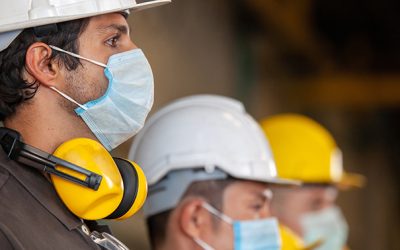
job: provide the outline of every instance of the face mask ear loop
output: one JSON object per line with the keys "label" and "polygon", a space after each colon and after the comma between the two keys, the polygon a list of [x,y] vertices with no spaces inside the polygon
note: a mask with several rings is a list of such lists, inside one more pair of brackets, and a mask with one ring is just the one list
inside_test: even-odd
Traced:
{"label": "face mask ear loop", "polygon": [[273,191],[272,193],[271,189],[268,189],[268,188],[264,190],[263,193],[264,196],[267,200],[269,203],[273,198]]}
{"label": "face mask ear loop", "polygon": [[84,106],[80,104],[70,97],[57,89],[56,87],[52,86],[49,88],[55,91],[63,97],[68,100],[77,105],[84,110],[86,110],[88,109]]}
{"label": "face mask ear loop", "polygon": [[51,45],[49,45],[49,47],[57,51],[62,52],[74,57],[91,62],[92,63],[101,67],[102,67],[106,68],[107,66],[107,65],[96,61],[91,59],[86,58],[74,53],[67,51],[64,50],[55,46]]}
{"label": "face mask ear loop", "polygon": [[212,214],[216,216],[225,222],[231,225],[233,224],[233,219],[222,213],[215,208],[209,204],[207,203],[202,203],[202,207],[204,208]]}
{"label": "face mask ear loop", "polygon": [[193,241],[197,244],[202,248],[205,250],[215,250],[215,249],[206,243],[202,240],[198,238],[193,238]]}

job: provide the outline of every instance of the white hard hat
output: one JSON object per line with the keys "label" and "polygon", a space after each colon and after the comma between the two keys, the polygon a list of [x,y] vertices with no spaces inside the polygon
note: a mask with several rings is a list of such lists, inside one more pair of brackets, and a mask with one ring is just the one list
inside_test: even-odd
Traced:
{"label": "white hard hat", "polygon": [[[189,184],[195,180],[220,179],[229,176],[239,179],[259,181],[268,183],[285,184],[294,184],[294,182],[277,178],[277,174],[272,154],[264,134],[256,121],[246,113],[242,103],[227,97],[208,95],[198,95],[180,99],[168,105],[160,110],[149,119],[142,130],[136,137],[130,150],[129,158],[137,162],[143,169],[150,185],[150,191],[145,213],[148,216],[174,207]],[[152,190],[152,186],[159,183],[163,186]]]}
{"label": "white hard hat", "polygon": [[23,29],[27,28],[56,23],[89,17],[109,13],[127,10],[140,10],[171,2],[171,0],[163,0],[141,1],[138,4],[136,0],[19,0],[7,1],[3,0],[0,4],[0,51],[4,50],[15,38]]}

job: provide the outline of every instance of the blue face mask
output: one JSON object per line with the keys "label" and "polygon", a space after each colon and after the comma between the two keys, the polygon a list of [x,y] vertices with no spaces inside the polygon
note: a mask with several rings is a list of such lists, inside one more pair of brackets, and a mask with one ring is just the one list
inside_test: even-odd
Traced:
{"label": "blue face mask", "polygon": [[[233,226],[234,242],[234,250],[279,250],[281,247],[281,242],[278,225],[278,221],[274,218],[252,220],[244,221],[234,220],[216,209],[207,203],[203,203],[203,207],[208,211],[222,220],[229,224]],[[211,250],[215,249],[200,239],[197,238],[193,240],[205,250]]]}
{"label": "blue face mask", "polygon": [[54,46],[50,46],[52,49],[63,52],[74,57],[85,60],[105,68],[104,72],[109,82],[108,87],[104,95],[97,99],[88,102],[82,105],[78,103],[74,100],[54,87],[51,88],[70,101],[80,106],[74,110],[84,121],[93,133],[106,149],[110,151],[137,133],[143,126],[146,118],[153,104],[154,96],[154,82],[151,68],[143,52],[139,49],[135,49],[114,55],[109,58],[107,65],[58,48]]}
{"label": "blue face mask", "polygon": [[347,240],[348,230],[348,226],[339,208],[333,206],[317,212],[310,213],[303,215],[301,219],[301,223],[303,230],[304,237],[303,238],[306,244],[311,244],[320,241],[321,245],[315,249],[318,250],[342,250],[345,245]]}

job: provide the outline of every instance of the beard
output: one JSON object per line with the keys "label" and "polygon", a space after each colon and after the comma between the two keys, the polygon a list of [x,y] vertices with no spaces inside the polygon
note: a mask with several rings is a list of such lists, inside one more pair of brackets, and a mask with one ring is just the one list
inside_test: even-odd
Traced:
{"label": "beard", "polygon": [[[106,91],[108,86],[108,82],[105,77],[104,74],[100,75],[93,70],[93,67],[99,67],[95,65],[85,65],[83,62],[82,66],[78,66],[77,70],[68,71],[65,78],[66,82],[63,92],[70,97],[83,106],[87,102],[95,100],[101,97]],[[64,98],[60,98],[59,105],[69,112],[75,114],[75,110],[78,106],[74,103]]]}

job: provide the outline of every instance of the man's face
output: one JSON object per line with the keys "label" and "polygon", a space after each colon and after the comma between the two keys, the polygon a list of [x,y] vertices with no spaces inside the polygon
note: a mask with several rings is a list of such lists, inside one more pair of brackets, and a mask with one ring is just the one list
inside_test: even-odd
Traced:
{"label": "man's face", "polygon": [[[85,30],[80,36],[78,40],[79,44],[79,54],[84,57],[106,64],[110,56],[136,48],[136,46],[131,40],[129,34],[129,26],[124,16],[119,13],[113,13],[92,17]],[[65,69],[65,82],[66,86],[65,93],[75,99],[78,103],[82,104],[100,97],[104,94],[108,86],[108,81],[104,74],[104,68],[84,60],[80,60],[82,65],[76,70],[69,72]],[[64,105],[72,111],[74,106],[68,101],[61,99]]]}
{"label": "man's face", "polygon": [[[251,220],[267,218],[271,216],[270,209],[270,199],[268,194],[269,190],[266,184],[262,184],[257,182],[247,181],[236,181],[224,190],[222,203],[223,205],[222,212],[234,220]],[[204,240],[216,249],[233,249],[233,245],[234,239],[232,225],[220,220],[214,216],[214,220],[217,220],[213,227],[208,229],[208,234]]]}
{"label": "man's face", "polygon": [[273,190],[275,195],[272,201],[272,213],[284,224],[301,236],[303,235],[303,231],[300,222],[303,215],[310,213],[317,212],[334,205],[337,197],[337,189],[331,186],[303,186],[305,187],[293,188],[277,188]]}

